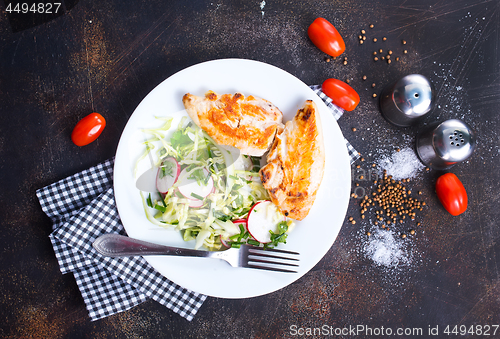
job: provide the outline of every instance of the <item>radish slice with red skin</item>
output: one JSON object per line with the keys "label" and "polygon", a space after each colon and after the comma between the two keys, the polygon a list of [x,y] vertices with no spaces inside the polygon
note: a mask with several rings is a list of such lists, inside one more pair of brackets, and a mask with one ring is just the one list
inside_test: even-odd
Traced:
{"label": "radish slice with red skin", "polygon": [[178,179],[181,169],[180,165],[175,158],[169,157],[162,161],[162,165],[167,162],[172,163],[172,168],[173,174],[172,176],[167,174],[162,176],[162,167],[160,166],[157,173],[156,180],[156,186],[159,192],[164,194],[168,192],[168,191],[175,183]]}
{"label": "radish slice with red skin", "polygon": [[[236,220],[233,220],[232,223],[236,225],[241,224],[244,226],[245,230],[247,229],[246,224],[246,219],[240,219]],[[230,248],[231,246],[227,243],[231,240],[225,240],[221,238],[221,242],[226,248]]]}
{"label": "radish slice with red skin", "polygon": [[205,201],[196,199],[197,200],[192,199],[188,199],[189,203],[189,207],[194,208],[199,208],[203,206]]}
{"label": "radish slice with red skin", "polygon": [[248,215],[247,222],[247,227],[248,231],[252,237],[256,240],[261,243],[267,243],[271,242],[271,236],[270,231],[277,232],[277,225],[280,221],[276,221],[276,216],[279,215],[283,217],[282,221],[286,221],[286,219],[277,208],[271,201],[262,201],[255,204],[250,211]]}
{"label": "radish slice with red skin", "polygon": [[[199,185],[195,179],[190,179],[186,169],[181,171],[181,172],[177,181],[178,183],[178,191],[186,198],[190,200],[197,202],[204,202],[195,196],[199,196],[205,198],[210,194],[214,192],[214,185],[212,177],[209,178],[206,185]],[[209,175],[209,171],[207,169],[203,169],[205,177]]]}

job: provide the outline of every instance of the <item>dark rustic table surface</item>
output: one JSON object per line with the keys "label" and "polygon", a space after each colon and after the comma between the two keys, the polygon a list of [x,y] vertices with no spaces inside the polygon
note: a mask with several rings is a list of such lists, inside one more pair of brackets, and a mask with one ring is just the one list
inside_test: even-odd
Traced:
{"label": "dark rustic table surface", "polygon": [[[293,1],[282,0],[228,1],[63,1],[59,15],[16,13],[13,2],[6,0],[0,6],[0,179],[1,187],[0,338],[220,338],[367,337],[458,337],[500,337],[500,253],[499,204],[500,54],[500,1],[457,0]],[[352,164],[352,196],[343,226],[332,248],[316,266],[294,283],[271,294],[253,298],[230,300],[208,297],[192,321],[188,321],[151,299],[129,310],[91,322],[73,275],[61,273],[49,239],[53,224],[41,209],[35,191],[114,156],[123,129],[136,106],[155,86],[178,71],[201,62],[223,58],[241,58],[262,61],[289,72],[308,85],[320,84],[328,77],[347,81],[360,94],[361,102],[354,111],[345,113],[338,122],[344,135],[363,157]],[[422,124],[456,118],[466,122],[477,132],[477,147],[471,158],[446,171],[427,170],[412,160],[415,137],[422,127],[400,128],[389,124],[379,112],[377,96],[387,84],[414,72],[430,78],[436,93],[435,110]],[[396,175],[407,174],[412,179],[406,185],[425,206],[411,219],[386,230],[374,225],[375,211],[367,211],[365,220],[360,217],[361,195],[373,193],[372,163],[377,169],[390,168]],[[433,190],[437,178],[445,172],[456,173],[468,191],[469,209],[458,217],[444,211]],[[312,44],[305,31],[316,17],[325,17],[337,27],[346,42],[346,51],[340,58],[330,60]],[[76,122],[90,112],[100,112],[107,119],[107,126],[98,140],[85,147],[76,147],[69,138]],[[373,51],[393,51],[390,64],[385,60],[373,61]],[[366,41],[358,43],[364,29]]]}

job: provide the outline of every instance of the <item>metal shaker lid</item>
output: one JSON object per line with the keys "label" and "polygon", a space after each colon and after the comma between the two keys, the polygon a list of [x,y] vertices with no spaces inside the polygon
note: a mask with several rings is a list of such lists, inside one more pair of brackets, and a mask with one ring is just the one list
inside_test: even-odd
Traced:
{"label": "metal shaker lid", "polygon": [[473,152],[476,145],[475,135],[471,128],[463,121],[455,119],[450,119],[439,124],[434,131],[433,140],[435,152],[439,157],[447,162],[460,162],[466,160]]}
{"label": "metal shaker lid", "polygon": [[385,87],[381,94],[380,102],[380,106],[383,116],[390,122],[398,126],[405,127],[410,126],[419,121],[428,113],[433,109],[434,94],[431,83],[425,76],[418,74],[410,74],[400,79],[389,86]]}
{"label": "metal shaker lid", "polygon": [[410,118],[417,118],[425,114],[431,110],[432,106],[432,90],[430,82],[424,76],[417,74],[411,74],[401,79],[396,84],[393,91],[394,102],[400,111]]}

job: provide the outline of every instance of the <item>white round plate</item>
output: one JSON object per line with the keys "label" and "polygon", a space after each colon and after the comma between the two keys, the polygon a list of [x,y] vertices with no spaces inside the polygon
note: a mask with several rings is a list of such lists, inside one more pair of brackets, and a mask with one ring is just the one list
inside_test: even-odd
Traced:
{"label": "white round plate", "polygon": [[162,124],[155,117],[173,116],[177,118],[185,113],[182,101],[183,94],[189,93],[202,96],[208,89],[220,94],[240,92],[245,95],[253,95],[269,100],[283,112],[285,122],[291,119],[306,100],[314,100],[319,109],[323,128],[326,153],[325,173],[314,204],[309,214],[304,220],[297,222],[295,228],[288,237],[286,244],[281,244],[279,248],[300,252],[300,266],[297,274],[273,272],[246,268],[234,268],[225,262],[211,259],[164,256],[146,256],[146,260],[165,277],[190,290],[210,296],[225,298],[249,298],[273,292],[293,283],[316,265],[331,247],[339,232],[346,214],[350,193],[351,174],[349,157],[343,136],[339,127],[326,105],[308,86],[290,74],[278,68],[261,62],[239,59],[222,59],[198,64],[178,72],[161,83],[146,96],[133,113],[124,130],[117,148],[114,171],[114,189],[118,211],[126,231],[130,237],[161,244],[179,247],[194,248],[194,242],[183,242],[179,232],[158,227],[147,220],[139,191],[135,186],[134,169],[137,160],[141,153],[141,128],[157,127]]}

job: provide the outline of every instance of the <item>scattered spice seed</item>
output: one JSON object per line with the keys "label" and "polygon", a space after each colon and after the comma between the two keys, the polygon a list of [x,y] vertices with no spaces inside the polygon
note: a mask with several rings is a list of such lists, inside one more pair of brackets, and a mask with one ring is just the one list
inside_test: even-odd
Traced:
{"label": "scattered spice seed", "polygon": [[379,53],[383,53],[383,50],[381,49],[380,48]]}
{"label": "scattered spice seed", "polygon": [[362,40],[366,40],[366,36],[364,36],[363,35]]}
{"label": "scattered spice seed", "polygon": [[[371,87],[373,88],[377,85],[375,83],[372,83]],[[375,167],[375,166],[374,165],[374,167]]]}
{"label": "scattered spice seed", "polygon": [[406,238],[406,234],[402,233],[404,234],[401,234],[401,236],[404,240]]}
{"label": "scattered spice seed", "polygon": [[359,40],[359,44],[363,44],[364,43],[363,40]]}
{"label": "scattered spice seed", "polygon": [[346,79],[345,83],[346,81],[346,83],[350,83],[350,79]]}
{"label": "scattered spice seed", "polygon": [[386,41],[388,39],[385,37],[383,37],[383,41]]}
{"label": "scattered spice seed", "polygon": [[326,58],[325,60],[326,62],[330,62],[332,60],[330,58]]}
{"label": "scattered spice seed", "polygon": [[409,52],[406,50],[404,50],[403,53],[406,54]]}
{"label": "scattered spice seed", "polygon": [[[374,187],[375,191],[370,195],[368,194],[364,196],[360,203],[360,212],[365,218],[369,217],[366,212],[370,208],[374,209],[375,215],[375,225],[379,225],[383,229],[390,230],[389,225],[393,225],[396,229],[404,224],[404,220],[415,220],[417,210],[420,211],[425,204],[425,201],[420,201],[410,196],[411,194],[411,189],[407,189],[404,185],[403,180],[396,180],[384,170],[382,175],[377,181]],[[403,231],[400,233],[403,238],[407,237],[407,234],[414,234],[411,229],[408,231]],[[415,224],[420,227],[420,221]],[[406,178],[405,182],[410,182]]]}
{"label": "scattered spice seed", "polygon": [[413,230],[410,230],[410,234],[413,235],[415,234],[415,230],[411,229]]}
{"label": "scattered spice seed", "polygon": [[394,54],[393,53],[392,50],[389,50],[388,53],[390,55]]}
{"label": "scattered spice seed", "polygon": [[377,96],[376,92],[375,94],[374,92],[372,95],[373,98],[376,98]]}
{"label": "scattered spice seed", "polygon": [[406,40],[402,40],[402,44],[405,45],[407,43]]}
{"label": "scattered spice seed", "polygon": [[374,61],[378,61],[378,57],[374,57]]}
{"label": "scattered spice seed", "polygon": [[365,80],[367,79],[367,76],[365,75],[363,75],[362,79]]}
{"label": "scattered spice seed", "polygon": [[395,60],[398,61],[401,59],[398,57],[397,56]]}
{"label": "scattered spice seed", "polygon": [[372,24],[369,25],[370,28],[374,28],[374,25]]}
{"label": "scattered spice seed", "polygon": [[365,35],[364,34],[367,32],[365,30],[361,30],[361,34]]}
{"label": "scattered spice seed", "polygon": [[377,38],[373,38],[373,42],[377,42]]}

